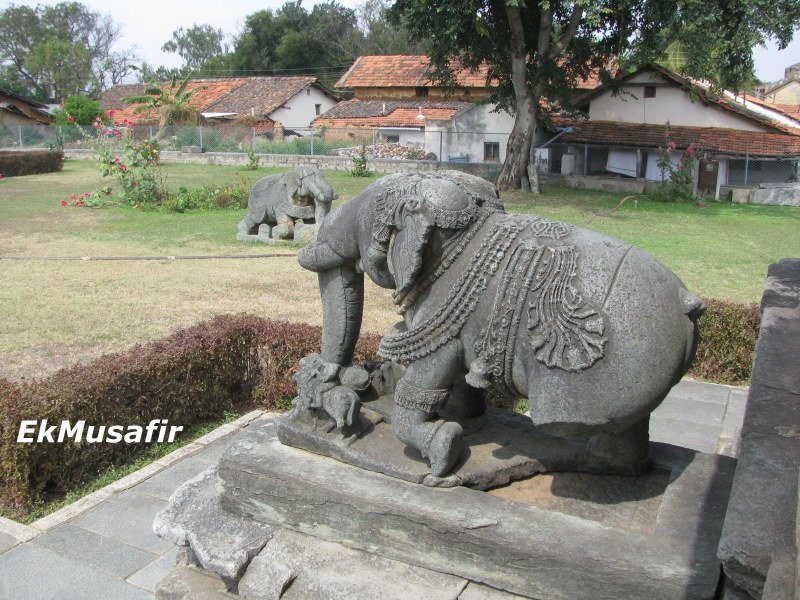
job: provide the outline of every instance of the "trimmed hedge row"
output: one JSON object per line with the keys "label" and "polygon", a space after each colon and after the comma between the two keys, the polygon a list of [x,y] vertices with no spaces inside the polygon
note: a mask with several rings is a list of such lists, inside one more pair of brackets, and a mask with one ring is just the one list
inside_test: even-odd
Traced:
{"label": "trimmed hedge row", "polygon": [[4,151],[0,152],[0,173],[7,177],[15,176],[28,175],[61,171],[63,167],[64,155],[63,151],[43,150],[38,150],[34,151]]}
{"label": "trimmed hedge row", "polygon": [[[320,327],[272,321],[248,315],[220,316],[179,332],[162,340],[121,353],[105,356],[91,363],[62,370],[43,380],[17,384],[0,379],[0,505],[12,514],[25,515],[36,503],[74,488],[89,476],[110,466],[128,461],[144,448],[144,444],[18,443],[16,439],[21,421],[47,419],[49,425],[65,421],[86,420],[87,425],[145,425],[153,419],[168,419],[171,425],[187,426],[221,417],[224,411],[255,405],[269,409],[294,394],[292,375],[301,356],[319,350]],[[363,362],[373,358],[380,336],[364,336],[356,359]]]}
{"label": "trimmed hedge row", "polygon": [[745,385],[749,381],[757,338],[759,333],[761,317],[760,310],[757,304],[741,304],[723,300],[704,298],[708,308],[700,321],[700,340],[694,362],[689,372],[690,376],[716,383],[734,385]]}
{"label": "trimmed hedge row", "polygon": [[[87,424],[110,425],[146,424],[152,419],[168,419],[170,424],[187,426],[220,417],[225,410],[258,406],[266,409],[286,406],[286,399],[295,395],[294,373],[302,356],[319,350],[320,327],[269,320],[249,315],[228,315],[179,331],[165,339],[121,353],[105,356],[89,364],[75,366],[38,381],[16,384],[0,379],[0,505],[10,512],[21,515],[50,495],[70,490],[91,474],[128,460],[143,449],[143,444],[26,444],[15,441],[21,421],[47,419],[50,424],[85,419]],[[690,375],[708,380],[734,384],[748,381],[760,319],[758,307],[710,299],[701,323],[702,337]],[[375,358],[380,335],[362,335],[354,361],[362,363]],[[490,402],[503,405],[502,399],[490,398]]]}

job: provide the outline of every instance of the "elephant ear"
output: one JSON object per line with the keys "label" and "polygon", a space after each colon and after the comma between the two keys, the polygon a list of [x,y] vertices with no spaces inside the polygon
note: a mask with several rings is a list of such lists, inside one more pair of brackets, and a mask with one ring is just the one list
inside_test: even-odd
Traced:
{"label": "elephant ear", "polygon": [[293,169],[284,174],[283,180],[289,198],[294,198],[301,185],[301,179],[300,174],[297,169]]}
{"label": "elephant ear", "polygon": [[422,212],[417,211],[413,212],[406,212],[402,217],[402,221],[396,224],[399,228],[394,234],[390,243],[388,264],[390,272],[395,280],[397,293],[402,294],[408,291],[413,287],[422,268],[425,248],[434,228],[434,221]]}

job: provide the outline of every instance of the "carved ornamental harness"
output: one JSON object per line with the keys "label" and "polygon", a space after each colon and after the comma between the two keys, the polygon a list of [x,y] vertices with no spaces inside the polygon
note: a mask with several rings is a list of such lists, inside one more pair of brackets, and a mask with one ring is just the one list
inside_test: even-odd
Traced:
{"label": "carved ornamental harness", "polygon": [[[459,335],[468,317],[476,308],[491,278],[500,277],[487,326],[482,329],[474,347],[478,357],[471,369],[501,385],[507,393],[518,395],[512,379],[512,368],[519,328],[525,316],[531,346],[538,361],[549,367],[575,372],[588,368],[603,356],[606,342],[603,316],[593,309],[584,307],[584,300],[573,284],[576,273],[577,252],[574,246],[547,246],[534,239],[516,240],[526,228],[538,238],[561,239],[569,233],[569,225],[534,217],[507,216],[496,221],[445,300],[430,318],[406,331],[384,336],[378,349],[381,357],[401,362],[415,361],[431,354]],[[453,241],[440,260],[420,278],[420,283],[398,302],[403,312],[452,265],[478,231],[482,230],[491,211],[479,209],[479,214],[471,227]]]}

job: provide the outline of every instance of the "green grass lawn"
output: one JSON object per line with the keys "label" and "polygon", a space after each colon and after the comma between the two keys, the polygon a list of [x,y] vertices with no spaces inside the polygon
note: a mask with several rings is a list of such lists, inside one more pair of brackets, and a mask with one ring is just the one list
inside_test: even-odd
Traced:
{"label": "green grass lawn", "polygon": [[704,296],[743,302],[757,302],[760,298],[769,264],[781,258],[800,256],[800,209],[793,207],[763,206],[708,202],[702,208],[690,203],[664,203],[651,201],[645,194],[628,200],[616,211],[611,211],[624,195],[556,187],[551,187],[539,198],[526,194],[511,194],[503,199],[509,212],[531,213],[589,228],[626,241],[649,252],[677,273],[690,289]]}
{"label": "green grass lawn", "polygon": [[[0,261],[0,357],[0,377],[20,378],[45,375],[57,368],[166,335],[170,331],[222,313],[245,311],[268,317],[315,323],[321,320],[316,277],[289,258],[194,261],[96,262]],[[671,268],[694,290],[702,295],[752,303],[759,299],[768,265],[781,257],[800,256],[800,210],[788,207],[767,207],[708,203],[703,209],[692,204],[661,204],[639,195],[612,212],[622,195],[560,188],[546,188],[542,195],[515,193],[503,197],[509,211],[531,213],[598,230],[646,249]],[[181,213],[138,210],[122,206],[94,209],[58,206],[60,200],[108,185],[92,161],[66,161],[63,172],[0,180],[0,255],[31,256],[184,255],[242,255],[297,250],[292,244],[267,245],[236,241],[236,225],[246,212],[242,209]],[[166,165],[166,184],[173,189],[223,181],[242,173],[253,180],[280,170],[263,168],[251,173],[234,166]],[[382,332],[398,319],[388,292],[371,285],[367,291],[364,331]],[[326,177],[345,202],[376,178],[353,178],[346,172],[325,171]]]}

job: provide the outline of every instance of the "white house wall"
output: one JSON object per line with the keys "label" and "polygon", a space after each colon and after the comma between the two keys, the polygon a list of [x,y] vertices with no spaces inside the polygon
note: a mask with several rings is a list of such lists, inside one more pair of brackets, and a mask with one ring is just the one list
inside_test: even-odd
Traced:
{"label": "white house wall", "polygon": [[468,162],[484,162],[484,144],[494,142],[499,144],[499,157],[496,162],[501,163],[505,160],[506,146],[515,118],[505,111],[493,112],[494,105],[482,104],[458,114],[451,121],[427,121],[425,128],[425,151],[436,155],[441,160],[446,161],[453,157],[467,157]]}
{"label": "white house wall", "polygon": [[425,144],[426,137],[425,132],[421,129],[417,130],[396,128],[379,128],[379,134],[381,141],[387,141],[387,136],[399,136],[399,143],[405,146],[423,148]]}
{"label": "white house wall", "polygon": [[310,87],[301,91],[286,102],[282,107],[277,109],[270,114],[270,118],[281,123],[286,128],[309,128],[312,120],[318,116],[314,105],[320,104],[320,114],[323,114],[338,102],[314,86]]}
{"label": "white house wall", "polygon": [[[590,101],[589,118],[593,121],[614,121],[628,123],[664,125],[667,121],[676,126],[712,127],[729,128],[750,131],[771,131],[771,129],[761,125],[748,118],[739,116],[723,108],[705,103],[699,100],[692,102],[687,92],[665,78],[655,73],[642,73],[626,81],[619,95],[614,96],[608,91]],[[644,98],[644,85],[657,85],[655,98]]]}

